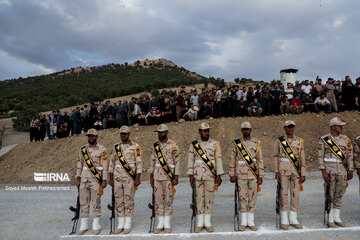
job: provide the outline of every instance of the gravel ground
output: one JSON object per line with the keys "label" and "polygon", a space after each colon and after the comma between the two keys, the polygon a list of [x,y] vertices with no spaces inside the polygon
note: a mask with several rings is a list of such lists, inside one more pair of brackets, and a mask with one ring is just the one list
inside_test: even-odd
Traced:
{"label": "gravel ground", "polygon": [[124,238],[131,239],[163,239],[167,238],[176,239],[224,239],[309,239],[330,239],[334,238],[351,239],[358,239],[360,232],[360,200],[358,187],[359,181],[357,176],[352,180],[343,199],[342,220],[348,224],[347,228],[326,229],[323,224],[323,200],[322,181],[317,173],[311,173],[304,185],[304,191],[300,195],[299,221],[304,225],[304,229],[296,230],[291,227],[288,231],[277,230],[275,226],[275,196],[276,182],[272,179],[274,174],[267,174],[261,192],[258,196],[257,207],[257,212],[255,216],[255,223],[260,227],[257,232],[246,231],[241,233],[233,231],[233,213],[234,209],[233,192],[233,184],[225,177],[223,184],[215,194],[214,212],[212,222],[215,229],[215,233],[206,233],[205,229],[201,234],[189,234],[191,211],[189,207],[191,199],[191,192],[187,180],[183,178],[177,188],[174,203],[174,214],[172,222],[173,233],[157,235],[148,234],[151,210],[146,206],[151,200],[151,190],[148,182],[143,182],[136,193],[135,200],[135,209],[132,232],[128,235],[109,236],[110,222],[110,212],[105,206],[110,202],[111,188],[107,187],[104,192],[102,203],[103,213],[101,219],[102,231],[100,236],[93,236],[90,230],[84,236],[69,235],[72,225],[71,219],[73,215],[67,208],[76,203],[77,189],[71,185],[69,191],[15,191],[5,190],[5,188],[13,185],[1,185],[0,196],[0,215],[1,219],[0,226],[0,239],[63,239],[67,238],[84,239],[92,239],[100,237],[104,239]]}

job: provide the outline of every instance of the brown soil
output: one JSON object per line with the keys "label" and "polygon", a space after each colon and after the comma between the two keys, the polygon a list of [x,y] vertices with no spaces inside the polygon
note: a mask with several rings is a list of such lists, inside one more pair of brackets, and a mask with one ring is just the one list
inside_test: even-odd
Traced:
{"label": "brown soil", "polygon": [[[253,126],[252,136],[261,139],[266,172],[271,172],[273,169],[272,157],[273,153],[273,144],[276,138],[284,133],[282,125],[286,119],[291,119],[296,121],[296,134],[305,140],[305,148],[307,165],[308,171],[318,171],[318,164],[316,159],[317,153],[317,142],[319,137],[329,132],[329,120],[333,117],[338,116],[344,121],[348,122],[344,129],[343,133],[349,136],[353,140],[356,136],[360,135],[360,113],[346,112],[341,114],[320,115],[310,114],[283,116],[277,116],[258,118],[212,119],[208,121],[212,127],[211,138],[221,142],[224,166],[225,171],[227,171],[230,150],[232,146],[231,140],[240,136],[240,124],[244,121],[250,121]],[[0,158],[0,163],[2,170],[0,177],[0,183],[34,183],[33,176],[33,172],[68,172],[74,177],[75,175],[77,155],[80,147],[88,141],[85,135],[33,143],[22,143],[8,153]],[[174,122],[168,124],[171,138],[179,144],[181,149],[181,176],[185,176],[186,172],[187,156],[187,152],[191,141],[198,137],[197,129],[200,121],[180,123]],[[150,159],[150,153],[153,142],[157,140],[157,135],[153,131],[156,126],[140,126],[138,127],[131,127],[131,139],[140,144],[144,152],[144,167],[145,171],[142,175],[143,180],[147,180],[149,175],[147,171]],[[119,129],[108,129],[100,132],[98,142],[107,147],[109,151],[115,143],[119,141]]]}

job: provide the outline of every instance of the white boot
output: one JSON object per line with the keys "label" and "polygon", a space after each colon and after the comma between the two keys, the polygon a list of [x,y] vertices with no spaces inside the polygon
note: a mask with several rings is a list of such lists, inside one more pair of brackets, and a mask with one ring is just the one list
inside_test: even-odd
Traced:
{"label": "white boot", "polygon": [[77,231],[77,235],[81,235],[85,233],[88,229],[88,218],[80,218],[80,227],[78,233]]}
{"label": "white boot", "polygon": [[302,229],[302,227],[300,223],[298,222],[297,217],[297,212],[291,211],[290,212],[289,218],[290,224],[290,225],[294,226],[297,229]]}
{"label": "white boot", "polygon": [[93,221],[92,225],[93,233],[94,235],[98,235],[100,233],[101,227],[100,222],[100,218],[94,218]]}
{"label": "white boot", "polygon": [[205,214],[204,217],[204,223],[205,229],[209,232],[213,232],[214,230],[211,223],[211,214]]}
{"label": "white boot", "polygon": [[118,226],[114,233],[115,234],[121,233],[123,230],[124,229],[125,217],[118,217]]}
{"label": "white boot", "polygon": [[330,209],[330,211],[328,215],[328,227],[333,228],[337,227],[336,226],[334,222],[334,209]]}
{"label": "white boot", "polygon": [[204,214],[197,214],[196,217],[196,224],[195,233],[197,233],[201,232],[201,231],[204,226]]}
{"label": "white boot", "polygon": [[288,229],[289,221],[288,216],[288,212],[286,211],[281,211],[281,227],[283,230],[287,230]]}
{"label": "white boot", "polygon": [[165,216],[164,219],[164,232],[167,233],[171,233],[171,216]]}
{"label": "white boot", "polygon": [[132,225],[131,221],[131,217],[125,217],[124,229],[123,233],[126,234],[130,233],[131,229],[131,223]]}
{"label": "white boot", "polygon": [[155,227],[154,233],[157,234],[161,232],[163,230],[164,226],[164,218],[166,217],[162,216],[158,216],[158,223],[156,229]]}
{"label": "white boot", "polygon": [[340,209],[335,209],[337,208],[333,209],[333,215],[335,224],[341,227],[346,227],[346,224],[342,222],[342,220],[340,218]]}
{"label": "white boot", "polygon": [[248,221],[247,225],[249,226],[252,231],[257,231],[258,229],[256,225],[254,223],[254,213],[248,213]]}
{"label": "white boot", "polygon": [[239,231],[244,231],[246,228],[248,224],[248,216],[247,218],[248,213],[246,212],[242,212],[240,213],[241,217],[241,221],[239,229]]}

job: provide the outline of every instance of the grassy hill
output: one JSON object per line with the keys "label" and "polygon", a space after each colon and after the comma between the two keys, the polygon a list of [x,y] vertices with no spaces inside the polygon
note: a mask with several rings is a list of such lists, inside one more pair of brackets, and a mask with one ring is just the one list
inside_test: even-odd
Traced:
{"label": "grassy hill", "polygon": [[[12,112],[13,117],[17,112],[28,110],[35,112],[47,111],[60,108],[82,104],[88,102],[93,102],[115,97],[122,96],[155,89],[207,82],[206,78],[176,65],[170,61],[163,59],[153,60],[137,61],[132,64],[111,64],[93,67],[78,67],[47,75],[24,78],[13,79],[0,82],[0,113],[7,113]],[[10,116],[6,114],[2,117]]]}

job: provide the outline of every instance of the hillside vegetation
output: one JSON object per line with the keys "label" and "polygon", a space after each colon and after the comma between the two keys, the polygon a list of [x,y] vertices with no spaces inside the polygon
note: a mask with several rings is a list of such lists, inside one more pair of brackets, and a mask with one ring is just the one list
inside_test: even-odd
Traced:
{"label": "hillside vegetation", "polygon": [[137,61],[132,64],[110,64],[96,67],[74,68],[51,74],[46,75],[8,80],[0,82],[0,113],[17,112],[28,110],[35,112],[47,111],[82,104],[88,102],[93,102],[100,101],[104,99],[127,95],[155,89],[207,82],[207,78],[201,76],[176,65],[170,61],[163,59],[153,60]]}

